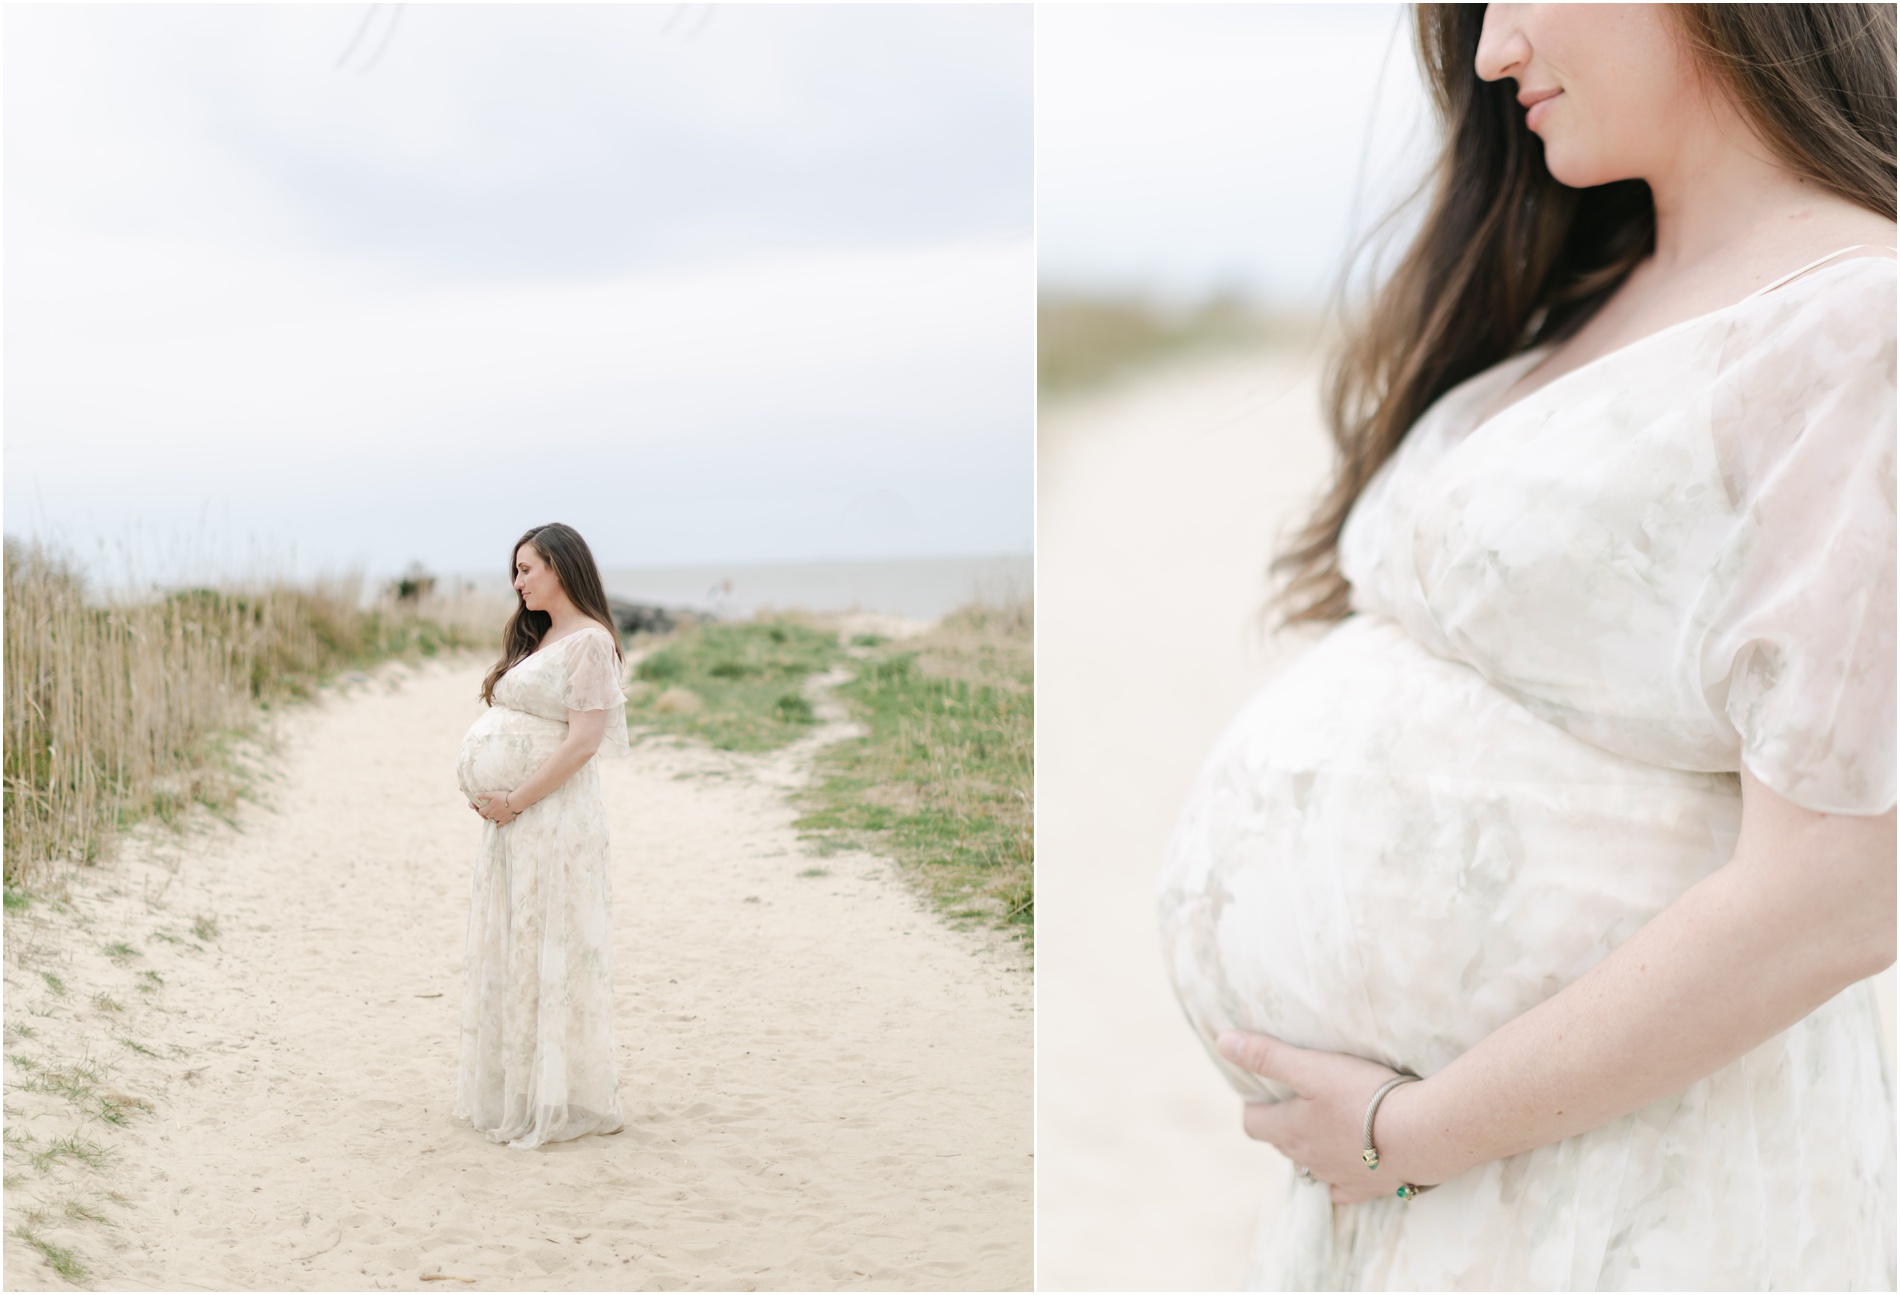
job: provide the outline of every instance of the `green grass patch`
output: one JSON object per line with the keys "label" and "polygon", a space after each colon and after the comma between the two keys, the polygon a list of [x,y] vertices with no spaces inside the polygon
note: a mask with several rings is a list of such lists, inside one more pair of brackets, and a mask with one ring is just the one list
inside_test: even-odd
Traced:
{"label": "green grass patch", "polygon": [[88,1060],[60,1066],[42,1066],[27,1080],[18,1085],[21,1091],[48,1093],[59,1096],[84,1109],[90,1109],[94,1098],[93,1086],[101,1080],[101,1074],[97,1066]]}
{"label": "green grass patch", "polygon": [[53,1244],[41,1238],[25,1226],[13,1229],[12,1235],[41,1253],[57,1274],[68,1282],[76,1284],[84,1280],[86,1276],[85,1268],[71,1251]]}
{"label": "green grass patch", "polygon": [[641,660],[634,673],[638,686],[628,704],[629,723],[646,730],[699,738],[722,750],[763,751],[779,748],[809,731],[816,717],[802,690],[805,679],[828,668],[843,657],[834,633],[796,620],[776,619],[688,628],[671,637],[660,649]]}
{"label": "green grass patch", "polygon": [[38,1173],[45,1174],[60,1160],[70,1160],[96,1170],[103,1167],[107,1158],[106,1151],[95,1142],[81,1138],[76,1131],[50,1143],[31,1157],[32,1166]]}
{"label": "green grass patch", "polygon": [[115,961],[120,961],[134,957],[139,956],[138,950],[123,942],[116,942],[104,947],[104,951],[107,956]]}
{"label": "green grass patch", "polygon": [[61,978],[52,972],[42,972],[41,976],[48,989],[56,996],[65,997],[69,991]]}
{"label": "green grass patch", "polygon": [[941,911],[952,918],[980,920],[1033,937],[1033,623],[1027,606],[1004,609],[973,607],[952,615],[922,638],[885,646],[857,663],[857,677],[837,690],[869,729],[868,736],[829,747],[818,755],[819,780],[803,797],[806,812],[796,825],[821,843],[855,842],[894,856]]}

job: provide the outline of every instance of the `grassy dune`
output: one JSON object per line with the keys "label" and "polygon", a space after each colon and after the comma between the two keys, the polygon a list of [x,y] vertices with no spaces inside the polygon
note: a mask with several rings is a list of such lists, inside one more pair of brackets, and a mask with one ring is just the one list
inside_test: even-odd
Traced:
{"label": "grassy dune", "polygon": [[811,730],[817,721],[803,686],[812,676],[842,665],[853,676],[834,691],[869,734],[821,748],[815,784],[803,795],[798,826],[825,850],[860,845],[896,859],[913,882],[950,918],[997,925],[1028,939],[1033,929],[1033,615],[1027,603],[1005,608],[969,606],[921,636],[894,643],[873,637],[843,643],[832,623],[810,618],[782,618],[687,629],[665,640],[636,665],[628,720],[636,729],[699,738],[723,749],[753,752],[776,749]]}
{"label": "grassy dune", "polygon": [[810,702],[803,694],[803,681],[843,659],[835,631],[805,619],[777,618],[743,623],[689,627],[669,637],[660,648],[641,658],[635,669],[628,710],[630,724],[659,731],[700,738],[721,749],[752,752],[776,749],[803,734],[816,722]]}
{"label": "grassy dune", "polygon": [[992,923],[1031,939],[1033,932],[1033,615],[1028,603],[1006,608],[970,607],[948,616],[926,635],[897,644],[871,645],[854,678],[837,690],[871,731],[867,737],[826,748],[819,756],[820,781],[806,794],[807,812],[797,826],[832,838],[876,844],[899,861],[940,910],[952,917]]}
{"label": "grassy dune", "polygon": [[97,860],[124,827],[152,817],[174,822],[193,803],[228,815],[242,786],[231,752],[233,740],[252,731],[260,710],[308,696],[323,679],[395,656],[429,656],[451,647],[484,645],[493,637],[392,602],[365,610],[355,580],[180,591],[138,602],[104,604],[89,598],[76,568],[57,551],[8,539],[4,551],[5,663],[5,875],[8,891],[44,884],[61,865]]}

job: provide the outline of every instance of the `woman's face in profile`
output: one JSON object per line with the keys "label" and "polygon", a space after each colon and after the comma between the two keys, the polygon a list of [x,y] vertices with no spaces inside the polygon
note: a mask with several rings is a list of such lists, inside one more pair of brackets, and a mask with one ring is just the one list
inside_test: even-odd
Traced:
{"label": "woman's face in profile", "polygon": [[530,611],[546,611],[550,600],[560,589],[559,579],[554,570],[531,544],[522,544],[516,552],[514,588],[521,594],[524,604]]}
{"label": "woman's face in profile", "polygon": [[1527,125],[1544,142],[1546,163],[1556,180],[1571,187],[1588,187],[1625,179],[1644,178],[1670,159],[1683,124],[1697,119],[1701,90],[1666,6],[1642,4],[1491,4],[1487,8],[1475,64],[1479,76],[1488,82],[1508,78],[1516,83],[1520,104],[1528,105]]}

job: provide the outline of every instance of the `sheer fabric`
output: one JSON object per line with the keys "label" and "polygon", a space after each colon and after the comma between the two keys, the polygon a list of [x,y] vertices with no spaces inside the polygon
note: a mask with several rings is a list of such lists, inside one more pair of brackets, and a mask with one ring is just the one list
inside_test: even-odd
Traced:
{"label": "sheer fabric", "polygon": [[[596,765],[594,759],[504,828],[485,821],[472,887],[466,948],[455,1113],[497,1141],[520,1149],[618,1128],[621,1123],[612,1028],[611,897],[609,842]],[[629,748],[612,636],[603,628],[590,627],[556,641],[515,665],[496,684],[493,704],[466,733],[458,761],[458,779],[464,794],[515,788],[533,774],[568,733],[568,711],[608,711],[600,754],[612,756]]]}
{"label": "sheer fabric", "polygon": [[[1894,805],[1894,264],[1883,257],[1839,261],[1771,291],[1656,334],[1564,375],[1487,420],[1478,417],[1541,356],[1517,356],[1448,393],[1427,412],[1356,504],[1339,546],[1355,612],[1247,705],[1216,747],[1182,815],[1160,889],[1163,941],[1182,1006],[1205,1042],[1235,1025],[1429,1074],[1585,972],[1708,871],[1726,862],[1738,834],[1741,763],[1781,795],[1816,810],[1875,815]],[[1332,1208],[1322,1188],[1290,1182],[1284,1230],[1261,1238],[1249,1285],[1310,1289],[1893,1288],[1895,1196],[1893,1100],[1870,986],[1863,983],[1688,1091],[1581,1136],[1473,1170],[1417,1199]],[[1249,1099],[1288,1094],[1214,1059]]]}

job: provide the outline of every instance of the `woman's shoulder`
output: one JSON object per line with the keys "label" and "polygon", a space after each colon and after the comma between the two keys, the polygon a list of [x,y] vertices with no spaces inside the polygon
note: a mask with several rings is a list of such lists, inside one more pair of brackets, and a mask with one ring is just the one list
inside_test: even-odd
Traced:
{"label": "woman's shoulder", "polygon": [[547,647],[556,647],[579,640],[584,640],[590,637],[597,641],[604,639],[611,645],[617,646],[615,635],[605,627],[591,621],[590,623],[563,636]]}
{"label": "woman's shoulder", "polygon": [[611,674],[617,675],[618,643],[617,635],[597,624],[591,624],[566,635],[561,642],[568,644],[561,656],[561,666],[570,678]]}
{"label": "woman's shoulder", "polygon": [[1892,257],[1865,255],[1837,260],[1761,295],[1723,329],[1708,398],[1709,425],[1727,489],[1733,498],[1751,500],[1799,462],[1845,471],[1845,466],[1889,454],[1895,431],[1896,293],[1900,280]]}
{"label": "woman's shoulder", "polygon": [[1754,300],[1763,304],[1767,315],[1784,317],[1790,313],[1847,317],[1891,339],[1894,335],[1896,290],[1900,283],[1900,270],[1893,255],[1870,249],[1856,249],[1851,253],[1801,272],[1786,283],[1759,294]]}
{"label": "woman's shoulder", "polygon": [[1828,262],[1756,297],[1730,328],[1725,348],[1737,359],[1747,356],[1772,367],[1790,366],[1818,379],[1832,375],[1883,373],[1890,382],[1896,336],[1896,294],[1900,289],[1900,273],[1892,256],[1863,253]]}

